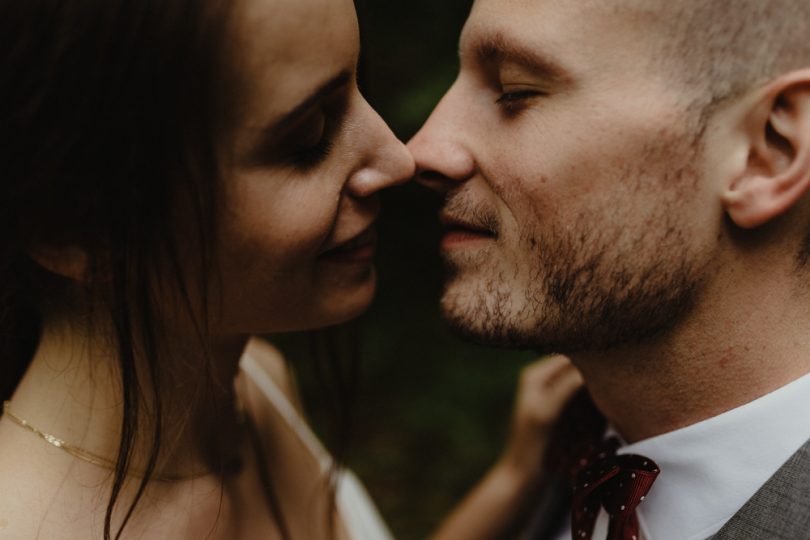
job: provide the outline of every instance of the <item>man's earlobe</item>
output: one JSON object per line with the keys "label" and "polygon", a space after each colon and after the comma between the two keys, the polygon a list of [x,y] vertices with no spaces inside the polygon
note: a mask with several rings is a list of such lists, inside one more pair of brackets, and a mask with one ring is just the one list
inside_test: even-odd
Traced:
{"label": "man's earlobe", "polygon": [[86,251],[76,246],[60,247],[43,247],[41,246],[29,251],[29,256],[38,264],[45,269],[54,274],[82,283],[86,283],[89,279],[89,261]]}
{"label": "man's earlobe", "polygon": [[755,228],[789,211],[810,189],[810,70],[802,70],[782,77],[771,84],[751,113],[750,132],[750,150],[747,166],[740,176],[735,179],[724,194],[723,200],[726,210],[734,223],[743,228]]}

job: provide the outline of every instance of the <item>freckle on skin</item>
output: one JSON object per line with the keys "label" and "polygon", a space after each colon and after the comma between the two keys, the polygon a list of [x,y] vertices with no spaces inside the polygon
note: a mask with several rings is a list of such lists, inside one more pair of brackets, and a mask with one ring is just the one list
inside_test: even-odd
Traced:
{"label": "freckle on skin", "polygon": [[719,361],[719,368],[724,369],[734,360],[733,355],[734,351],[734,347],[730,346],[724,350],[722,355]]}

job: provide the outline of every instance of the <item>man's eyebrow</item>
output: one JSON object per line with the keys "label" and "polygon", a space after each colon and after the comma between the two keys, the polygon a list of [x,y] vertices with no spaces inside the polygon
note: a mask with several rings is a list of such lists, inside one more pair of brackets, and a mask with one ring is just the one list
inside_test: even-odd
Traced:
{"label": "man's eyebrow", "polygon": [[476,38],[472,46],[472,51],[477,60],[485,64],[498,64],[506,62],[513,62],[553,80],[563,81],[569,79],[569,75],[559,64],[549,57],[500,33],[495,33]]}
{"label": "man's eyebrow", "polygon": [[317,102],[328,96],[349,83],[352,77],[351,71],[346,69],[322,84],[305,99],[276,121],[270,129],[271,131],[275,131],[295,122],[300,117],[310,110]]}

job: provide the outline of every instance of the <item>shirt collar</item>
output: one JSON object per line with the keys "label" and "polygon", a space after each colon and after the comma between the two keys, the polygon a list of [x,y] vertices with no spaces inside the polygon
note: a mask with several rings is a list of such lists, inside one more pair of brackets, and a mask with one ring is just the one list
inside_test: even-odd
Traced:
{"label": "shirt collar", "polygon": [[717,416],[681,429],[620,448],[618,454],[634,453],[649,457],[660,466],[661,473],[642,505],[637,510],[642,533],[647,540],[702,540],[716,533],[756,492],[810,437],[810,373],[781,388],[754,401]]}

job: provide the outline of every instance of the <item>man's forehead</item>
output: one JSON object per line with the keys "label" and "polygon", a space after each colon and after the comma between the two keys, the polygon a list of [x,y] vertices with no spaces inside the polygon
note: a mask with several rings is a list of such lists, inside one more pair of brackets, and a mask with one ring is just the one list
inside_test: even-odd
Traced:
{"label": "man's forehead", "polygon": [[524,28],[528,30],[541,28],[550,31],[563,25],[564,27],[597,28],[619,32],[629,27],[644,28],[661,19],[660,0],[475,0],[467,25],[482,28],[493,26],[511,27],[515,29]]}
{"label": "man's forehead", "polygon": [[488,42],[505,37],[511,42],[527,48],[539,48],[548,53],[570,56],[586,55],[613,49],[628,53],[639,45],[643,35],[653,35],[661,16],[653,7],[659,0],[476,0],[461,37],[460,45],[462,54],[474,52],[482,42]]}

